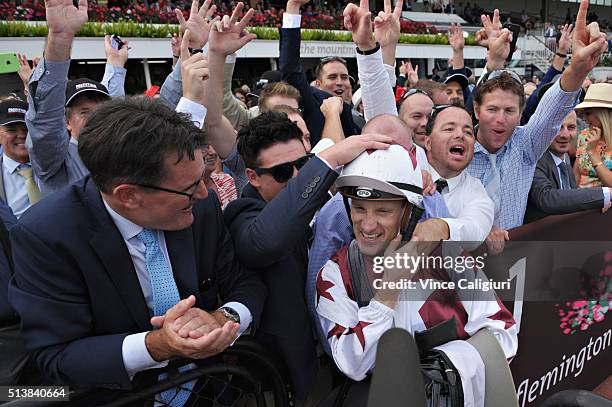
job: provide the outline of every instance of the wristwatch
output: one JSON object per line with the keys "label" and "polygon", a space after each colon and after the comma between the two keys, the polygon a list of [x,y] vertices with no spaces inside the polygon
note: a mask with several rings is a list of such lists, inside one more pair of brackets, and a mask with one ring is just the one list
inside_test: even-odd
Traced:
{"label": "wristwatch", "polygon": [[230,307],[222,307],[218,309],[227,319],[233,322],[240,324],[240,316],[238,312],[232,308]]}

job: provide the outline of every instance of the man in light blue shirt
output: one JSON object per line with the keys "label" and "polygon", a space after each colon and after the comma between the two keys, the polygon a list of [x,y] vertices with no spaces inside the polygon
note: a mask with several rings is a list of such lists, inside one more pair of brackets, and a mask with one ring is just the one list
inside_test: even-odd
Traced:
{"label": "man in light blue shirt", "polygon": [[127,43],[119,52],[110,46],[110,37],[105,39],[105,50],[107,54],[107,62],[102,83],[87,79],[67,80],[70,63],[70,51],[59,60],[52,55],[45,54],[33,71],[29,83],[29,108],[26,117],[28,132],[27,147],[29,151],[34,172],[40,181],[42,194],[45,196],[85,176],[88,172],[77,153],[78,139],[89,114],[99,103],[111,97],[121,97],[125,95],[124,86],[126,71],[124,67],[128,57]]}
{"label": "man in light blue shirt", "polygon": [[479,124],[473,159],[468,168],[470,175],[480,179],[495,205],[494,227],[488,237],[487,242],[502,242],[509,239],[507,230],[522,225],[530,189],[536,165],[556,135],[564,119],[577,103],[583,81],[594,67],[607,46],[604,36],[591,37],[591,33],[599,30],[588,30],[586,26],[588,3],[582,2],[580,8],[572,42],[573,57],[572,62],[558,81],[546,92],[528,123],[524,126],[519,126],[521,114],[525,104],[521,80],[514,72],[502,69],[509,51],[510,33],[499,28],[499,11],[495,11],[493,22],[485,25],[489,39],[489,56],[487,62],[488,73],[484,75],[474,93],[474,112]]}
{"label": "man in light blue shirt", "polygon": [[20,217],[26,209],[40,200],[40,190],[38,184],[38,180],[32,172],[29,155],[25,145],[27,130],[25,124],[25,114],[27,110],[27,103],[14,99],[10,99],[0,103],[0,142],[2,146],[2,153],[0,157],[0,200],[4,201],[11,209],[16,217]]}

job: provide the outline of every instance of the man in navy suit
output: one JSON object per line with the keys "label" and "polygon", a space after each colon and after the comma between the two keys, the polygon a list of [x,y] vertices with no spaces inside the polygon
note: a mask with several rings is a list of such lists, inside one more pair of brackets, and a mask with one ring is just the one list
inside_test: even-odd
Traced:
{"label": "man in navy suit", "polygon": [[567,152],[577,133],[577,114],[572,110],[564,120],[555,138],[548,149],[539,160],[537,164],[530,192],[524,223],[528,223],[550,215],[571,213],[591,209],[601,209],[605,211],[610,205],[611,188],[606,187],[600,188],[587,188],[577,189],[575,176],[569,164],[570,160]]}
{"label": "man in navy suit", "polygon": [[157,379],[158,373],[141,373],[165,365],[170,358],[204,359],[222,352],[250,325],[258,322],[266,290],[256,275],[238,265],[229,233],[223,224],[220,205],[214,194],[209,195],[202,180],[204,165],[202,153],[203,136],[186,115],[176,113],[159,101],[144,97],[125,100],[114,100],[99,107],[89,117],[79,140],[79,154],[91,175],[48,197],[25,214],[11,232],[15,269],[15,275],[9,288],[9,300],[21,318],[27,348],[34,351],[34,359],[47,381],[79,387],[127,388]]}
{"label": "man in navy suit", "polygon": [[361,133],[361,129],[354,121],[351,104],[352,94],[351,85],[346,62],[343,58],[333,56],[322,59],[316,69],[316,87],[310,86],[300,60],[301,31],[300,26],[301,21],[300,6],[306,3],[310,0],[289,0],[287,4],[286,11],[283,16],[283,25],[280,29],[279,56],[279,69],[282,73],[282,79],[298,89],[301,95],[300,105],[304,113],[304,119],[310,132],[311,143],[313,147],[320,141],[325,121],[320,109],[322,101],[331,96],[341,97],[343,101],[343,110],[340,116],[343,132],[346,137]]}
{"label": "man in navy suit", "polygon": [[260,273],[268,291],[261,323],[255,338],[279,354],[288,367],[290,381],[298,399],[304,399],[312,392],[318,364],[314,345],[315,341],[305,298],[305,291],[309,236],[313,236],[309,225],[315,213],[329,198],[328,190],[338,176],[334,169],[351,161],[367,149],[388,148],[392,137],[377,135],[365,135],[348,138],[313,156],[306,153],[301,130],[283,113],[268,112],[252,120],[238,135],[238,150],[245,161],[246,173],[250,183],[244,190],[242,198],[229,204],[223,214],[237,249],[237,255],[241,262],[248,264]]}

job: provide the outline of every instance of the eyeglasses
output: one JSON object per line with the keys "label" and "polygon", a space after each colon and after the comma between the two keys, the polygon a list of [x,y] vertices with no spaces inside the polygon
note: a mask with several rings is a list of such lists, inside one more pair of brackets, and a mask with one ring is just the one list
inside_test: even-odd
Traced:
{"label": "eyeglasses", "polygon": [[508,75],[519,84],[522,86],[522,82],[521,79],[517,73],[511,70],[507,69],[499,69],[487,73],[481,82],[482,83],[486,82],[486,81],[500,77],[504,73]]}
{"label": "eyeglasses", "polygon": [[288,182],[293,176],[293,171],[294,167],[299,171],[308,161],[314,154],[309,153],[304,156],[294,161],[290,162],[282,163],[272,167],[266,168],[255,168],[254,170],[257,175],[260,175],[268,173],[272,175],[272,176],[277,182],[282,183]]}
{"label": "eyeglasses", "polygon": [[154,190],[166,192],[175,194],[188,197],[190,202],[197,191],[200,184],[203,180],[204,172],[201,177],[193,184],[185,190],[192,190],[191,194],[186,192],[161,187],[147,184],[133,184],[141,187]]}
{"label": "eyeglasses", "polygon": [[416,94],[422,94],[426,96],[431,99],[431,96],[426,92],[418,88],[411,88],[402,94],[398,103],[398,105],[400,105],[409,97]]}

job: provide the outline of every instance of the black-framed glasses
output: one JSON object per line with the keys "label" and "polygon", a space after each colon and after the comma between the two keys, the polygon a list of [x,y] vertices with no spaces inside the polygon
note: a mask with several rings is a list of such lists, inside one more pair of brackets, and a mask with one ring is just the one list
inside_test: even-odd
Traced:
{"label": "black-framed glasses", "polygon": [[522,81],[519,75],[515,72],[511,70],[507,69],[498,69],[493,71],[486,73],[481,83],[483,83],[489,80],[494,79],[500,77],[503,73],[507,74],[514,80],[523,87],[522,82]]}
{"label": "black-framed glasses", "polygon": [[175,194],[188,197],[191,202],[199,186],[203,181],[204,172],[201,177],[193,184],[185,190],[191,190],[191,193],[161,187],[153,185],[145,184],[139,184],[141,183],[133,184],[141,187],[158,191],[161,191]]}
{"label": "black-framed glasses", "polygon": [[398,105],[401,105],[407,98],[416,94],[422,94],[426,96],[431,99],[431,96],[426,92],[421,89],[417,88],[411,88],[402,94],[398,103]]}
{"label": "black-framed glasses", "polygon": [[308,152],[306,155],[296,160],[290,162],[282,163],[272,167],[266,168],[254,168],[255,173],[258,175],[266,174],[267,173],[272,175],[272,176],[277,182],[282,183],[288,182],[293,176],[293,169],[295,168],[299,171],[308,161],[314,154]]}

